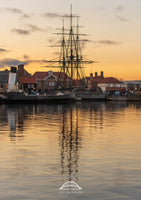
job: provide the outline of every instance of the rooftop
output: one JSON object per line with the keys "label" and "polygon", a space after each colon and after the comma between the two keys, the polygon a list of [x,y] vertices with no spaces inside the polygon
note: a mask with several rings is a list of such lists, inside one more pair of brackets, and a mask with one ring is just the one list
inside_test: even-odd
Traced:
{"label": "rooftop", "polygon": [[36,77],[23,77],[19,78],[20,82],[24,84],[36,84]]}
{"label": "rooftop", "polygon": [[[53,73],[47,72],[36,72],[32,75],[35,77],[39,80],[42,80],[46,78],[47,76],[52,75],[56,76],[58,78],[63,79],[63,72],[51,72]],[[67,74],[65,75],[67,80],[68,78],[70,81],[70,78]]]}
{"label": "rooftop", "polygon": [[48,72],[36,72],[32,75],[35,77],[40,80],[42,80],[46,77],[48,76]]}
{"label": "rooftop", "polygon": [[[104,78],[104,77],[99,76],[97,77],[92,77],[91,81],[92,79],[92,83],[93,82],[100,84],[105,84],[108,83],[106,84],[111,83],[118,84],[122,84],[122,82],[117,79],[112,77],[108,77]],[[87,77],[87,80],[90,80],[90,77]]]}
{"label": "rooftop", "polygon": [[102,78],[98,80],[98,83],[102,83],[103,84],[108,83],[121,84],[122,84],[122,82],[115,78],[111,77],[106,77],[108,78],[103,78],[102,80]]}

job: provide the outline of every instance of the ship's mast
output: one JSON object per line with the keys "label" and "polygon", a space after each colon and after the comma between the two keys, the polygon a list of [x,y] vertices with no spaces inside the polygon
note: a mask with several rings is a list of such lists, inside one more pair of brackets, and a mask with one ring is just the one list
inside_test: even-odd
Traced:
{"label": "ship's mast", "polygon": [[71,10],[70,14],[71,12],[70,17],[70,30],[71,44],[71,54],[70,58],[71,62],[71,88],[73,85],[73,35],[72,22],[72,4],[71,6]]}
{"label": "ship's mast", "polygon": [[[70,83],[71,89],[73,88],[74,84],[74,80],[76,80],[75,85],[78,89],[79,83],[79,78],[83,86],[83,80],[80,73],[80,69],[81,69],[83,64],[91,64],[95,62],[88,59],[83,59],[81,55],[81,50],[80,43],[81,41],[83,42],[87,40],[81,40],[80,41],[80,36],[84,36],[87,34],[80,34],[79,31],[79,24],[78,20],[79,16],[73,15],[72,12],[72,6],[71,4],[70,11],[70,15],[66,15],[62,17],[65,18],[70,18],[70,25],[68,33],[67,31],[64,27],[64,18],[63,21],[63,27],[61,33],[55,33],[58,35],[62,35],[62,41],[61,48],[60,59],[58,60],[55,59],[50,61],[46,61],[46,62],[53,63],[59,63],[59,66],[51,66],[55,68],[60,68],[60,74],[58,78],[57,86],[60,85],[61,87],[60,80],[62,83],[62,77],[63,79],[63,87],[65,88],[69,86],[66,86],[66,76],[67,74],[70,78]],[[77,18],[77,25],[74,29],[73,22],[73,18]],[[67,43],[66,44],[66,39],[67,35],[68,37]],[[61,72],[64,75],[62,76],[61,77]],[[50,66],[45,66],[48,67],[52,67]],[[61,45],[56,45],[59,46]]]}
{"label": "ship's mast", "polygon": [[63,50],[63,77],[64,85],[64,89],[66,87],[65,74],[65,73],[66,69],[65,71],[66,66],[66,62],[65,57],[66,57],[65,52],[65,44],[64,31],[64,18],[63,20],[63,30],[62,28],[63,34],[62,44]]}
{"label": "ship's mast", "polygon": [[79,31],[78,20],[78,16],[77,18],[77,30],[76,43],[76,61],[77,75],[77,88],[78,86],[78,79],[79,71],[78,73],[79,59]]}

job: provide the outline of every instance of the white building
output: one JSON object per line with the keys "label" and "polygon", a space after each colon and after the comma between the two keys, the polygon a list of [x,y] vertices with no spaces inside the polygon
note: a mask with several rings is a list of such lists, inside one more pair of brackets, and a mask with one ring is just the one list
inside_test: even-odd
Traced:
{"label": "white building", "polygon": [[121,88],[125,87],[124,83],[112,77],[108,77],[106,78],[102,78],[97,80],[97,86],[101,88],[102,92],[106,93],[107,91],[107,89],[112,88],[110,89],[115,88]]}

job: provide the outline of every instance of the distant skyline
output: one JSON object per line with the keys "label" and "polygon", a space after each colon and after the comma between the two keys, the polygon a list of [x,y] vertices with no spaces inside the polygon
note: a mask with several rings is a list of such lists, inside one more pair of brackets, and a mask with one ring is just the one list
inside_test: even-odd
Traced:
{"label": "distant skyline", "polygon": [[[4,70],[7,66],[16,65],[20,63],[26,63],[25,67],[30,73],[34,73],[36,71],[47,71],[51,69],[42,67],[40,67],[46,65],[44,61],[52,59],[58,56],[61,49],[48,47],[55,44],[61,39],[58,35],[52,34],[56,32],[56,28],[62,28],[62,19],[60,16],[70,13],[70,6],[72,3],[73,9],[73,13],[80,16],[79,22],[82,27],[80,32],[89,34],[87,37],[88,41],[82,52],[87,57],[92,60],[97,61],[97,63],[85,66],[85,72],[87,76],[92,72],[96,72],[104,71],[105,76],[112,76],[126,80],[131,79],[137,80],[141,79],[141,10],[141,1],[137,0],[82,0],[54,0],[50,1],[44,0],[0,0],[0,24],[1,28],[0,35],[0,70]],[[69,27],[69,21],[65,19],[65,26]]]}

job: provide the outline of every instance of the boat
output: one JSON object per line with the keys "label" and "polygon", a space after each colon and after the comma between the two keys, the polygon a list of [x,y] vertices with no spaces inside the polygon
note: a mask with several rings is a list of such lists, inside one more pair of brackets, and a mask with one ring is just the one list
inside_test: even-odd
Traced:
{"label": "boat", "polygon": [[90,90],[84,89],[79,90],[79,89],[74,92],[74,93],[78,99],[79,98],[80,98],[85,101],[90,101],[105,100],[106,99],[106,95],[100,92],[96,91],[95,92]]}
{"label": "boat", "polygon": [[[86,58],[84,59],[82,55],[82,51],[81,47],[83,42],[86,42],[86,39],[81,38],[87,34],[81,34],[79,30],[79,25],[78,20],[79,16],[75,15],[72,14],[72,5],[70,15],[67,16],[67,19],[69,16],[70,20],[70,26],[69,31],[65,31],[68,29],[65,29],[64,24],[64,20],[63,22],[63,26],[61,30],[62,31],[56,34],[61,35],[62,39],[61,40],[62,42],[60,46],[61,48],[59,60],[58,59],[54,59],[46,62],[54,64],[53,67],[56,68],[60,68],[60,79],[58,78],[57,88],[56,89],[64,90],[68,89],[72,91],[75,95],[76,97],[76,101],[85,100],[104,100],[105,98],[105,94],[101,93],[103,92],[98,91],[98,86],[96,89],[95,87],[95,92],[88,90],[88,85],[85,75],[84,77],[83,65],[86,64],[91,64],[96,62]],[[73,19],[77,18],[77,24],[75,27],[73,24]],[[69,87],[65,77],[69,77],[70,81]],[[63,82],[61,79],[61,73],[63,73]],[[60,64],[59,65],[56,66],[56,63]],[[51,67],[50,64],[49,66],[45,66],[47,67]],[[66,17],[65,15],[64,18]]]}
{"label": "boat", "polygon": [[35,94],[26,95],[25,93],[15,92],[10,92],[5,95],[7,96],[6,101],[8,103],[18,103],[16,102],[21,103],[46,103],[44,102],[49,103],[47,102],[52,103],[64,103],[68,102],[75,101],[76,97],[75,94],[71,93],[67,93],[61,94],[63,93],[44,95],[33,95]]}
{"label": "boat", "polygon": [[106,98],[106,100],[115,101],[127,101],[128,99],[127,94],[126,96],[124,95],[107,95]]}
{"label": "boat", "polygon": [[130,101],[141,101],[141,95],[128,95],[127,100]]}
{"label": "boat", "polygon": [[106,96],[106,100],[115,101],[141,101],[141,95],[133,95],[130,94],[126,95],[108,95]]}

